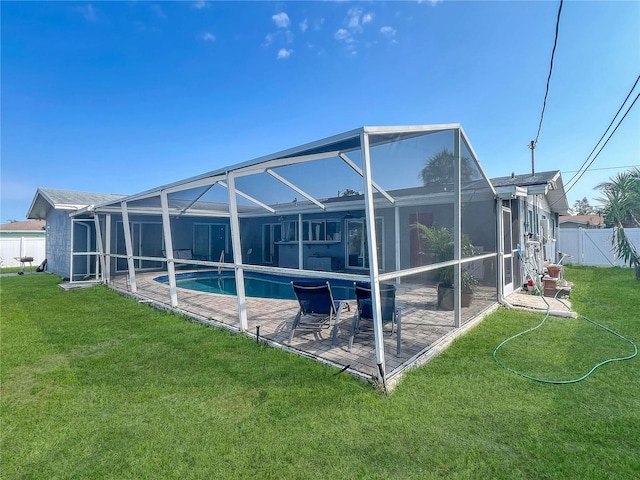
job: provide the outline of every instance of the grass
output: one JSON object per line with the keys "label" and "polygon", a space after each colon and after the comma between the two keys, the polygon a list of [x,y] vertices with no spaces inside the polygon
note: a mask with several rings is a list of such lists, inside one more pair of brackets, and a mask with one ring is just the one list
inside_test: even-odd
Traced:
{"label": "grass", "polygon": [[[4,267],[0,268],[0,274],[12,273],[16,273],[22,271],[22,267],[18,266],[16,267]],[[31,270],[29,267],[24,268],[25,272],[35,271],[37,267],[34,266]]]}
{"label": "grass", "polygon": [[[542,478],[629,479],[640,476],[640,363],[637,359],[605,365],[584,381],[570,385],[548,385],[524,379],[497,366],[491,357],[495,346],[505,338],[540,322],[541,316],[501,309],[427,365],[409,372],[392,394],[386,397],[364,383],[330,368],[216,329],[202,327],[177,316],[154,310],[102,287],[64,292],[56,286],[58,279],[51,275],[0,278],[2,332],[0,358],[2,366],[0,475],[3,479],[24,478],[444,478]],[[542,375],[573,376],[610,354],[629,354],[630,346],[580,320],[553,320],[529,337],[501,352],[501,360]],[[571,268],[566,275],[577,284],[571,298],[578,311],[638,342],[640,338],[640,286],[630,269]]]}

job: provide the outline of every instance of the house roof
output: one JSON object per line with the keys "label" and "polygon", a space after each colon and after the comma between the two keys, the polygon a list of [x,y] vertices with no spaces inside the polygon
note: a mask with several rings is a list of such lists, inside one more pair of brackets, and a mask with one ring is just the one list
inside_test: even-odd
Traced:
{"label": "house roof", "polygon": [[558,170],[554,171],[540,172],[533,174],[523,174],[492,178],[491,181],[494,187],[509,186],[518,186],[525,187],[523,186],[546,185],[555,182],[560,174]]}
{"label": "house roof", "polygon": [[7,232],[35,232],[44,230],[45,226],[45,221],[41,220],[31,220],[27,221],[20,221],[12,222],[4,224],[0,224],[0,231]]}
{"label": "house roof", "polygon": [[572,216],[560,216],[559,221],[560,224],[567,223],[574,223],[584,225],[588,225],[588,224],[596,226],[600,225],[604,223],[604,219],[599,215],[576,215]]}
{"label": "house roof", "polygon": [[45,219],[48,212],[52,209],[67,210],[74,211],[89,206],[111,201],[115,201],[126,196],[125,195],[84,192],[39,188],[36,193],[27,214],[27,219]]}
{"label": "house roof", "polygon": [[541,194],[546,195],[550,206],[550,210],[555,213],[566,214],[569,208],[568,202],[564,188],[562,177],[560,171],[554,171],[538,172],[534,174],[522,174],[518,175],[512,174],[508,176],[489,179],[501,198],[514,198],[520,195],[537,195]]}

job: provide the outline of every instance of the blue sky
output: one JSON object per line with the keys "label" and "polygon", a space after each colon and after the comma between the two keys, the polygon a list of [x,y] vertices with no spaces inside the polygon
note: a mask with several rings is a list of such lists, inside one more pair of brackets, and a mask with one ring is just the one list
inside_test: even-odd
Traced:
{"label": "blue sky", "polygon": [[[412,2],[1,2],[1,222],[24,219],[37,187],[129,194],[362,126],[461,123],[489,177],[530,172],[530,142],[536,135],[549,66],[558,2],[462,2]],[[536,152],[536,171],[560,169],[566,182],[581,165],[613,117],[640,72],[640,2],[567,2],[563,7],[557,51],[545,117]],[[593,185],[640,161],[640,105],[636,105],[585,176],[569,193],[569,204],[586,195],[595,205]]]}

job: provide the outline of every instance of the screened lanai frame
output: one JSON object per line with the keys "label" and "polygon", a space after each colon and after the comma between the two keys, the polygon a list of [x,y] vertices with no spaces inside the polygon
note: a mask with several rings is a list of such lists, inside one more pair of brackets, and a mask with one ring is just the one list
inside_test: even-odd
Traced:
{"label": "screened lanai frame", "polygon": [[[136,271],[141,262],[165,262],[171,307],[178,307],[176,264],[234,270],[236,283],[239,331],[247,331],[248,327],[244,277],[245,271],[290,274],[293,268],[251,263],[243,260],[241,219],[264,216],[296,218],[298,259],[297,273],[303,273],[305,277],[321,279],[331,278],[371,283],[374,320],[375,354],[380,376],[385,376],[385,357],[380,308],[379,282],[394,282],[399,285],[405,278],[454,267],[454,327],[461,326],[461,282],[464,265],[495,258],[497,276],[499,270],[497,237],[493,251],[462,255],[462,210],[465,192],[460,174],[465,158],[469,156],[487,198],[495,208],[495,192],[480,164],[460,124],[384,127],[364,127],[274,154],[186,179],[77,212],[74,221],[86,223],[92,215],[95,228],[95,251],[88,248],[83,252],[72,252],[72,256],[96,256],[104,282],[110,282],[112,261],[125,262],[131,292],[136,294]],[[401,255],[400,208],[420,200],[411,192],[402,194],[402,198],[396,198],[394,189],[386,189],[383,181],[375,178],[372,166],[372,148],[443,132],[451,136],[453,172],[452,192],[426,193],[433,197],[446,196],[451,205],[454,240],[453,258],[425,265],[402,267]],[[356,272],[305,269],[304,248],[303,213],[315,209],[325,215],[354,209],[354,201],[362,205],[365,236],[368,267]],[[177,258],[173,244],[174,234],[171,218],[186,216],[229,219],[232,255],[230,262],[224,255],[217,259]],[[362,193],[354,197],[318,198],[281,173],[284,167],[307,164],[330,158],[339,159],[361,178]],[[161,217],[163,256],[142,256],[133,243],[130,215],[148,215]],[[246,178],[265,174],[305,200],[286,204],[270,203],[252,192],[246,193],[237,185]],[[376,211],[382,207],[393,209],[394,252],[393,259],[394,268],[380,271],[379,246],[376,229]],[[112,217],[117,217],[122,225],[130,225],[123,229],[124,254],[113,251]],[[215,185],[227,190],[227,204],[201,201]],[[496,238],[499,230],[499,216],[494,214],[494,225],[487,226]],[[191,192],[187,198],[175,198],[183,192]],[[359,162],[353,159],[359,153]]]}

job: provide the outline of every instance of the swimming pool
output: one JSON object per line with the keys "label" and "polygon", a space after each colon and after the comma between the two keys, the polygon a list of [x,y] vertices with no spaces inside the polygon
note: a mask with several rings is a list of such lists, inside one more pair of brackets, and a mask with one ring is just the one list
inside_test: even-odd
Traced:
{"label": "swimming pool", "polygon": [[[306,280],[302,278],[252,272],[245,272],[244,278],[245,286],[245,295],[249,297],[296,300],[291,284],[291,280]],[[234,272],[218,272],[204,271],[200,272],[176,274],[177,287],[203,292],[230,295],[237,295]],[[334,300],[343,300],[356,299],[352,281],[331,279],[329,281]],[[168,283],[168,275],[157,277],[153,280],[163,283]],[[316,279],[305,279],[310,281]]]}

